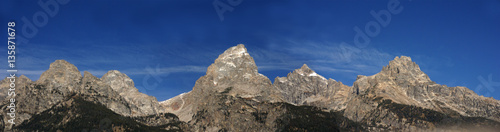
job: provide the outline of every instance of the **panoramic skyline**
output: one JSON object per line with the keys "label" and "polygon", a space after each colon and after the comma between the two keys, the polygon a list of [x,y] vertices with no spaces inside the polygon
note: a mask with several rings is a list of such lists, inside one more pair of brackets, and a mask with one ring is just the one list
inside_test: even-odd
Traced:
{"label": "panoramic skyline", "polygon": [[[198,1],[123,1],[119,2],[107,1],[72,1],[47,8],[35,2],[7,0],[2,6],[1,22],[5,23],[16,19],[18,34],[27,40],[17,46],[17,62],[19,73],[27,76],[33,80],[38,80],[41,73],[48,69],[50,64],[56,60],[63,59],[77,66],[80,71],[88,71],[99,78],[110,70],[118,70],[132,78],[139,91],[154,96],[160,101],[165,100],[184,92],[189,92],[198,78],[204,75],[208,66],[226,49],[241,43],[245,45],[249,53],[254,59],[261,73],[265,75],[273,82],[275,77],[282,77],[305,64],[322,76],[340,81],[349,86],[356,80],[357,75],[372,75],[377,73],[395,57],[403,55],[411,57],[430,78],[437,83],[452,86],[465,86],[481,95],[500,99],[500,64],[498,60],[500,43],[500,2],[496,0],[472,1],[458,1],[451,3],[444,1],[410,0],[388,1],[281,1],[247,1],[243,0],[239,3],[228,3],[222,0]],[[22,26],[32,25],[37,32],[24,33]],[[7,69],[7,65],[1,65],[0,69]],[[5,53],[7,49],[1,47],[0,51]],[[2,41],[8,41],[3,36]],[[1,59],[6,62],[6,56]],[[7,26],[1,26],[6,30]],[[8,76],[3,72],[2,76]]]}

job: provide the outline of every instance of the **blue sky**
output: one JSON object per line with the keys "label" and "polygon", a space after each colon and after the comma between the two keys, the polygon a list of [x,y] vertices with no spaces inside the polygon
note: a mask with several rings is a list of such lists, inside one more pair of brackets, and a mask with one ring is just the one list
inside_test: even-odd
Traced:
{"label": "blue sky", "polygon": [[[17,43],[17,62],[19,73],[24,74],[33,80],[37,80],[42,72],[48,69],[50,63],[58,59],[64,59],[77,66],[80,71],[88,71],[96,76],[100,77],[109,70],[118,70],[130,76],[140,91],[156,97],[160,101],[191,90],[196,80],[205,74],[206,68],[227,48],[243,42],[255,60],[260,72],[269,77],[273,81],[276,76],[285,76],[294,69],[300,68],[304,63],[323,76],[341,81],[345,84],[352,85],[358,75],[372,75],[377,73],[395,57],[401,55],[410,56],[433,81],[450,86],[465,86],[479,94],[500,99],[500,52],[500,0],[462,0],[458,1],[414,0],[324,0],[312,1],[290,0],[243,0],[239,3],[229,3],[225,0],[196,0],[168,1],[152,0],[146,1],[72,0],[65,4],[58,3],[58,11],[48,14],[36,1],[28,0],[20,1],[8,0],[1,4],[1,28],[5,31],[9,20],[16,21],[17,35],[26,38],[26,43]],[[378,13],[388,11],[388,4],[394,4],[398,2],[397,13],[391,13],[391,18],[384,27],[370,12]],[[25,17],[29,22],[33,22],[33,16],[37,16],[37,33],[24,33],[22,27],[28,24],[21,18]],[[371,25],[368,29],[371,33],[368,42],[354,40],[360,34],[353,29],[358,26],[366,36],[365,25]],[[222,14],[223,21],[212,4],[226,5],[224,9],[233,9]],[[7,54],[1,54],[0,61],[6,62]],[[6,53],[6,46],[0,49],[0,53]],[[5,42],[7,37],[5,33],[0,39]],[[2,76],[7,76],[6,71],[2,70]],[[7,65],[1,65],[0,69],[6,69]],[[56,9],[51,5],[50,10]],[[44,2],[54,0],[40,0]],[[43,14],[47,15],[45,20]]]}

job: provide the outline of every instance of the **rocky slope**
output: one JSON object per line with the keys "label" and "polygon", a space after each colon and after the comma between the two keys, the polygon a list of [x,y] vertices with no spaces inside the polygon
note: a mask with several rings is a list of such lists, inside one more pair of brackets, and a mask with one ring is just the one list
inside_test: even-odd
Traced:
{"label": "rocky slope", "polygon": [[[112,111],[105,106],[87,101],[76,95],[74,95],[49,109],[39,114],[35,115],[27,121],[14,128],[15,131],[73,131],[77,130],[86,131],[113,131],[117,132],[136,131],[179,131],[189,129],[186,124],[179,121],[175,115],[166,115],[162,114],[158,115],[131,118],[122,116]],[[156,124],[150,126],[142,124],[145,122],[155,122]]]}

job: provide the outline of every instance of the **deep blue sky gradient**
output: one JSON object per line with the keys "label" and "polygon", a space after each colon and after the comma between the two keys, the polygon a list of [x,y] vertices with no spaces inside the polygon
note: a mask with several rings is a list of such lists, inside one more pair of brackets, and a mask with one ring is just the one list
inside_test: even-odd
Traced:
{"label": "deep blue sky gradient", "polygon": [[[48,69],[50,63],[58,59],[64,59],[77,66],[80,71],[89,71],[96,76],[100,77],[109,70],[118,70],[130,76],[140,91],[156,97],[160,101],[165,100],[181,93],[190,91],[199,77],[204,75],[207,67],[227,48],[243,42],[255,60],[260,72],[269,77],[273,81],[276,76],[285,76],[294,69],[300,68],[305,62],[320,75],[340,81],[351,86],[357,75],[372,75],[378,72],[395,57],[402,55],[410,56],[433,81],[450,86],[465,86],[479,94],[500,99],[500,52],[500,0],[441,0],[399,0],[402,11],[398,14],[391,15],[391,22],[385,27],[381,27],[379,34],[371,38],[371,42],[365,47],[356,47],[353,40],[356,34],[353,28],[357,26],[363,29],[368,22],[375,21],[369,11],[387,10],[388,0],[322,0],[314,1],[292,0],[244,0],[239,5],[233,6],[234,10],[223,13],[224,21],[220,20],[211,0],[190,0],[168,1],[152,0],[147,1],[89,0],[71,0],[68,4],[61,5],[56,15],[49,18],[46,25],[38,28],[38,33],[26,43],[17,45],[17,62],[20,73],[26,75],[33,80],[37,80],[42,72]],[[33,0],[9,0],[1,2],[1,30],[6,30],[8,21],[13,20],[17,22],[17,34],[22,36],[23,16],[32,21],[32,16],[43,9]],[[7,62],[6,46],[0,49],[0,61]],[[483,84],[480,78],[487,80],[490,74],[492,84]],[[7,35],[5,31],[0,40],[5,43]],[[0,69],[6,69],[8,65],[0,65]],[[1,70],[2,76],[7,76],[5,70]],[[226,4],[227,0],[218,0]],[[150,67],[154,72],[147,72]],[[342,41],[348,45],[341,45]]]}

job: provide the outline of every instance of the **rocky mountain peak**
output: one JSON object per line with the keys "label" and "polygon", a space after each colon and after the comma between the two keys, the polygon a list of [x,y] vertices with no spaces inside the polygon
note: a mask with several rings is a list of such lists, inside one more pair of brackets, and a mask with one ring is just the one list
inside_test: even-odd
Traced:
{"label": "rocky mountain peak", "polygon": [[221,61],[227,60],[249,56],[247,50],[243,44],[239,44],[236,46],[232,47],[228,49],[216,59],[216,62]]}
{"label": "rocky mountain peak", "polygon": [[303,66],[299,69],[294,70],[301,73],[311,73],[315,72],[311,69],[305,64],[303,64]]}
{"label": "rocky mountain peak", "polygon": [[[398,78],[407,78],[409,77],[414,79],[419,82],[431,82],[430,78],[423,72],[421,71],[419,66],[414,62],[412,61],[410,57],[404,56],[400,56],[402,57],[395,57],[395,59],[389,62],[389,65],[383,67],[381,73],[385,74],[391,77]],[[408,80],[410,79],[406,79],[404,80]]]}
{"label": "rocky mountain peak", "polygon": [[[2,80],[0,80],[0,101],[4,100],[4,98],[8,95],[8,91],[10,87],[10,79],[6,77]],[[16,77],[16,83],[15,81],[16,87],[20,88],[23,87],[32,82],[29,78],[24,75],[23,75]]]}
{"label": "rocky mountain peak", "polygon": [[404,56],[396,57],[395,56],[394,60],[390,61],[388,65],[383,67],[382,71],[372,76],[358,76],[357,80],[353,83],[354,93],[363,95],[366,94],[371,94],[393,100],[398,103],[413,105],[417,105],[425,99],[428,98],[425,89],[425,85],[433,84],[429,77],[424,73],[416,63],[412,61],[410,57]]}
{"label": "rocky mountain peak", "polygon": [[[410,57],[405,56],[401,56],[401,57],[396,56],[392,61],[390,61],[388,66],[386,66],[387,68],[391,70],[394,69],[411,70],[417,71],[416,70],[420,71],[420,69],[418,65],[414,62],[412,61]],[[400,70],[399,72],[401,72]]]}
{"label": "rocky mountain peak", "polygon": [[344,107],[345,103],[349,99],[350,88],[343,84],[332,79],[326,79],[311,69],[305,64],[301,68],[297,69],[290,73],[285,77],[277,77],[273,83],[273,87],[281,92],[284,100],[289,103],[297,105],[311,105],[323,107],[330,109],[340,109]]}
{"label": "rocky mountain peak", "polygon": [[299,69],[294,70],[294,73],[297,74],[301,75],[302,76],[314,77],[318,77],[322,79],[323,80],[328,80],[322,76],[318,74],[313,70],[309,68],[306,64],[302,64],[304,65]]}
{"label": "rocky mountain peak", "polygon": [[[256,64],[243,45],[240,44],[225,50],[207,70],[207,74],[197,80],[192,90],[160,103],[153,97],[139,92],[134,86],[134,82],[125,74],[115,70],[109,71],[100,78],[94,76],[89,72],[85,71],[82,76],[75,66],[63,60],[58,60],[50,65],[49,69],[41,77],[37,83],[32,83],[26,76],[19,76],[16,81],[16,101],[16,110],[19,114],[14,131],[71,131],[77,128],[96,128],[105,119],[113,121],[108,123],[118,131],[159,131],[163,130],[192,131],[250,131],[254,130],[269,131],[439,131],[440,127],[458,126],[457,130],[462,130],[468,124],[479,127],[493,126],[496,131],[500,129],[500,101],[475,94],[472,90],[464,87],[450,87],[429,82],[430,80],[410,58],[405,56],[397,57],[384,67],[381,72],[371,76],[358,76],[352,87],[342,84],[342,82],[324,78],[306,65],[292,71],[285,77],[277,77],[272,85],[268,78],[258,72]],[[0,82],[0,99],[4,98],[10,83],[7,78]],[[12,127],[6,125],[8,117],[0,114],[0,131],[9,131]],[[9,101],[4,99],[0,109],[9,108]]]}
{"label": "rocky mountain peak", "polygon": [[243,44],[239,44],[224,51],[207,69],[206,75],[203,76],[198,79],[195,84],[192,91],[175,97],[169,101],[165,101],[161,105],[166,108],[167,112],[171,112],[176,114],[184,121],[189,121],[193,117],[194,113],[202,109],[195,104],[205,104],[214,100],[199,99],[202,98],[207,98],[215,93],[220,94],[243,98],[251,100],[276,102],[282,100],[277,90],[272,88],[272,83],[267,77],[259,73],[258,74],[258,69],[253,58],[249,54]]}
{"label": "rocky mountain peak", "polygon": [[88,71],[84,71],[84,75],[82,80],[84,80],[81,82],[91,82],[97,79],[99,79],[93,75],[89,72]]}
{"label": "rocky mountain peak", "polygon": [[56,86],[53,88],[61,88],[65,89],[64,91],[70,90],[68,91],[70,91],[74,89],[76,87],[75,84],[79,83],[82,76],[80,72],[75,65],[72,64],[64,60],[56,60],[55,62],[51,63],[49,69],[41,74],[40,78],[37,81],[37,83],[42,84],[46,84],[50,86]]}
{"label": "rocky mountain peak", "polygon": [[132,113],[136,113],[138,115],[147,115],[156,114],[161,112],[164,110],[161,110],[158,102],[156,98],[152,96],[147,95],[143,93],[139,92],[137,88],[135,88],[133,80],[125,74],[117,70],[111,70],[104,74],[101,78],[101,79],[104,83],[108,85],[121,96],[132,106],[135,108],[131,109]]}
{"label": "rocky mountain peak", "polygon": [[112,89],[118,92],[122,92],[132,90],[138,90],[134,87],[134,83],[132,79],[125,74],[122,73],[116,70],[111,70],[109,71],[101,77],[101,80],[108,84],[112,87]]}
{"label": "rocky mountain peak", "polygon": [[33,81],[24,75],[20,75],[22,76],[19,76],[19,78],[15,80],[17,81],[21,81],[21,83],[31,82]]}
{"label": "rocky mountain peak", "polygon": [[247,50],[243,44],[239,44],[239,45],[232,47],[228,49],[217,58],[213,64],[208,67],[207,72],[207,76],[213,77],[213,84],[216,85],[220,82],[226,80],[249,80],[256,76],[264,76],[258,73],[258,70],[253,58],[248,54]]}

